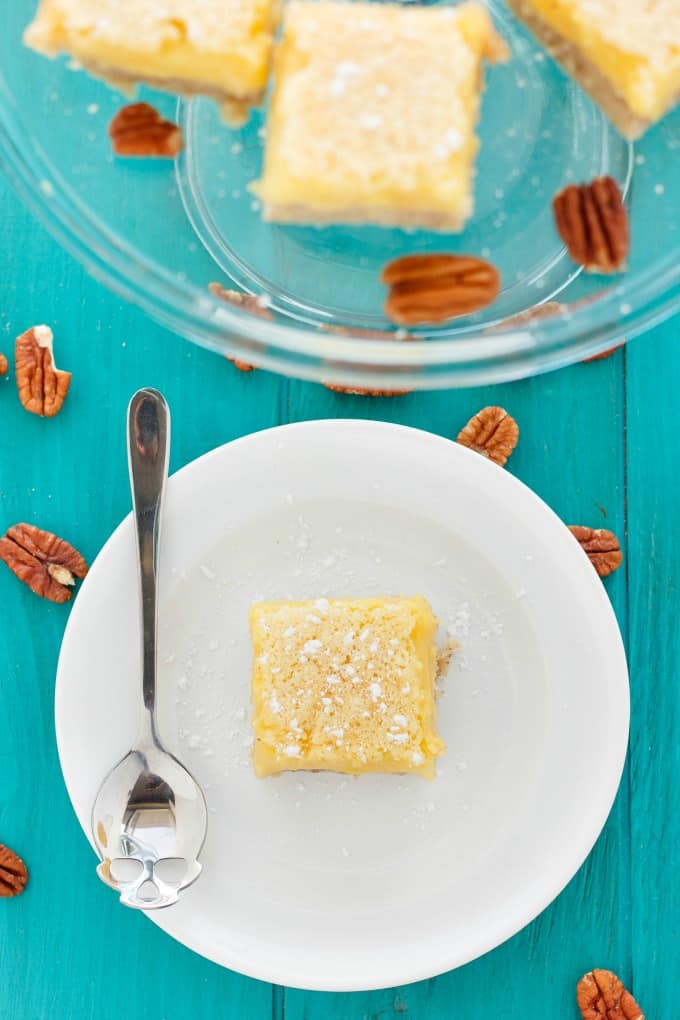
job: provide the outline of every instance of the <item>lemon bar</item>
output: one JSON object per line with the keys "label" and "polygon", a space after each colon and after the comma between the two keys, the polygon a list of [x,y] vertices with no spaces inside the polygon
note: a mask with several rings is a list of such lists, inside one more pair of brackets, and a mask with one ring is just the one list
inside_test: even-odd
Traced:
{"label": "lemon bar", "polygon": [[634,140],[680,100],[680,3],[676,0],[508,0],[520,18],[565,70],[586,90],[625,137]]}
{"label": "lemon bar", "polygon": [[243,121],[250,107],[260,103],[267,84],[272,46],[279,15],[278,0],[165,0],[161,3],[156,0],[41,0],[36,17],[24,34],[27,45],[50,56],[66,52],[93,74],[126,91],[141,83],[167,91],[212,96],[222,105],[227,118],[234,122]]}
{"label": "lemon bar", "polygon": [[251,608],[250,621],[254,655],[252,686],[255,772],[260,778],[288,770],[325,770],[353,774],[373,772],[414,773],[429,779],[434,777],[435,759],[445,748],[435,728],[436,618],[424,597],[410,597],[258,603]]}
{"label": "lemon bar", "polygon": [[380,3],[292,0],[285,9],[283,36],[274,59],[275,86],[270,107],[263,177],[253,188],[263,202],[265,219],[281,222],[326,223],[363,223],[447,231],[460,231],[472,212],[472,180],[478,143],[475,134],[481,91],[482,60],[503,60],[507,51],[483,5],[472,2],[453,7],[422,7]]}

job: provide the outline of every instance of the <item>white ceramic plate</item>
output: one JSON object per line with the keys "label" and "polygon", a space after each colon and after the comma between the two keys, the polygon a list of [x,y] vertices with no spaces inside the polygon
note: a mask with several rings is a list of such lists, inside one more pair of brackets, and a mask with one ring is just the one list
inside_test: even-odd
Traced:
{"label": "white ceramic plate", "polygon": [[[187,466],[170,481],[162,551],[160,661],[163,731],[169,745],[191,768],[207,793],[209,825],[201,878],[173,909],[149,914],[165,931],[207,958],[267,981],[318,989],[342,990],[389,986],[427,977],[464,963],[502,943],[546,907],[575,873],[596,840],[615,796],[625,756],[629,703],[625,658],[615,619],[602,584],[568,530],[529,489],[485,459],[443,439],[404,427],[361,421],[327,421],[283,427],[230,443]],[[439,725],[448,747],[433,784],[415,777],[296,774],[256,781],[250,768],[248,607],[256,599],[423,592],[463,648],[451,663],[439,709]],[[139,655],[133,527],[128,518],[112,536],[93,565],[71,615],[60,657],[56,697],[56,725],[62,769],[76,813],[88,837],[90,807],[102,775],[128,748],[135,734]]]}

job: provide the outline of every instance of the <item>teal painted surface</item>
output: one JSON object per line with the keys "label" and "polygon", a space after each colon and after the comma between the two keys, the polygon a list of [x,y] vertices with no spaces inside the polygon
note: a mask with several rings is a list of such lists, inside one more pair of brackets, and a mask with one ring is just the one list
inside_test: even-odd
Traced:
{"label": "teal painted surface", "polygon": [[13,377],[0,381],[0,530],[19,520],[33,520],[73,540],[91,560],[129,507],[122,427],[126,402],[137,385],[152,384],[168,393],[174,417],[173,469],[233,437],[280,422],[341,415],[395,420],[450,436],[484,403],[503,403],[517,418],[523,435],[509,468],[535,489],[567,521],[611,526],[626,542],[626,566],[607,584],[630,650],[633,707],[630,764],[609,822],[590,859],[555,904],[522,933],[490,955],[458,971],[418,985],[372,993],[334,996],[273,988],[215,967],[171,941],[142,917],[123,910],[94,876],[92,855],[70,809],[58,767],[53,727],[53,676],[68,609],[44,604],[0,569],[0,839],[24,855],[31,869],[31,885],[23,898],[0,902],[0,1020],[233,1020],[391,1020],[516,1020],[575,1020],[574,982],[591,965],[612,967],[634,987],[650,1019],[671,1020],[678,1015],[674,976],[679,972],[680,880],[676,864],[680,840],[680,818],[674,806],[680,786],[679,586],[677,392],[680,364],[676,322],[667,324],[606,361],[503,387],[371,401],[334,395],[319,387],[257,373],[242,376],[223,360],[173,337],[101,289],[36,226],[0,181],[0,349],[11,353],[15,334],[40,320],[55,326],[58,364],[74,371],[73,389],[62,414],[50,423],[24,414],[17,401]]}

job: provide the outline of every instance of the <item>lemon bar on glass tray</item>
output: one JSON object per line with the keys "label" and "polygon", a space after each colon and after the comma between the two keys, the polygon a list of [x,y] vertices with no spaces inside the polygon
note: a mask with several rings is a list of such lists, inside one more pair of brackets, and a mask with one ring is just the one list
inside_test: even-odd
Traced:
{"label": "lemon bar on glass tray", "polygon": [[41,0],[36,16],[25,32],[25,43],[50,57],[65,51],[91,73],[128,92],[141,83],[163,90],[188,95],[198,94],[212,96],[221,104],[226,118],[234,123],[243,122],[250,107],[260,104],[267,85],[274,34],[279,20],[279,0],[165,0],[161,3],[156,0]]}
{"label": "lemon bar on glass tray", "polygon": [[506,58],[506,46],[496,33],[486,8],[472,1],[453,7],[430,7],[384,3],[346,3],[329,0],[294,0],[285,7],[283,34],[274,59],[274,87],[269,114],[263,176],[253,189],[263,202],[265,220],[314,224],[366,223],[443,231],[460,231],[473,209],[472,184],[478,143],[475,134],[482,89],[482,63]]}
{"label": "lemon bar on glass tray", "polygon": [[618,130],[629,139],[636,139],[653,123],[663,116],[680,98],[680,2],[676,0],[509,0],[510,6],[548,51],[600,106]]}

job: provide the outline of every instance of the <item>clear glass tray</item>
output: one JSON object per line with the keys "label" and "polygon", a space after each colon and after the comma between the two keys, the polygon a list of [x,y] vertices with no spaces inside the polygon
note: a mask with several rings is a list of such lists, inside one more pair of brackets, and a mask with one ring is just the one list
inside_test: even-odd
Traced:
{"label": "clear glass tray", "polygon": [[[20,36],[34,13],[35,0],[15,0],[4,13],[5,28],[0,37],[0,164],[33,210],[96,277],[186,338],[230,355],[292,375],[358,386],[392,389],[467,385],[518,377],[589,356],[646,329],[680,305],[680,109],[671,114],[633,148],[619,137],[596,107],[539,48],[501,2],[489,2],[497,26],[513,50],[510,63],[487,69],[476,187],[476,212],[463,234],[446,235],[362,227],[307,228],[263,223],[249,184],[260,175],[264,118],[257,112],[240,131],[227,128],[211,100],[180,101],[160,94],[142,93],[162,111],[182,124],[188,145],[178,162],[113,159],[107,132],[109,120],[127,99],[71,67],[67,60],[49,61],[23,48]],[[380,268],[397,254],[432,251],[466,252],[488,258],[502,271],[503,287],[499,300],[484,310],[437,327],[417,328],[407,343],[383,315],[384,288],[379,283]],[[551,196],[569,181],[585,181],[605,172],[615,177],[629,197],[633,246],[627,272],[614,278],[588,276],[573,265],[553,227]],[[271,322],[216,299],[207,290],[211,281],[266,297],[273,316]],[[550,300],[566,305],[560,314],[519,324],[504,321]]]}

